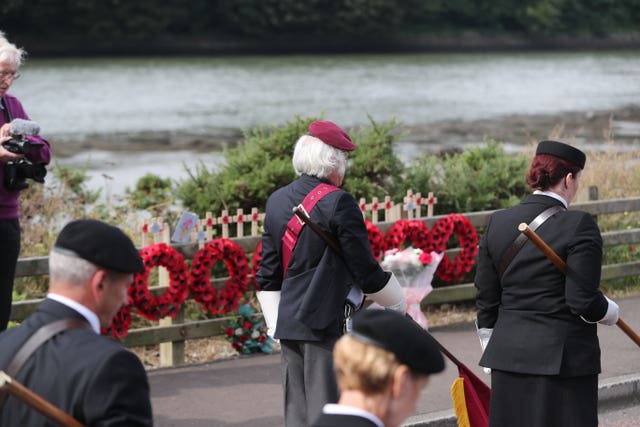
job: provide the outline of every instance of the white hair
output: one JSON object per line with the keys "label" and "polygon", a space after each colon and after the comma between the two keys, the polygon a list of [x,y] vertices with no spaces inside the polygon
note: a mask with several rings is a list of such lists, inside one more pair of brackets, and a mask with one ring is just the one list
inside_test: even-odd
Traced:
{"label": "white hair", "polygon": [[21,66],[26,53],[23,49],[19,48],[14,44],[8,41],[2,31],[0,31],[0,63],[8,63],[12,66],[17,69]]}
{"label": "white hair", "polygon": [[85,285],[97,271],[99,267],[90,262],[78,257],[58,252],[51,250],[49,257],[49,273],[51,282],[63,282],[78,285]]}
{"label": "white hair", "polygon": [[298,175],[306,174],[320,178],[327,178],[331,173],[335,172],[340,176],[344,176],[347,168],[348,157],[346,152],[333,147],[310,135],[303,135],[297,141],[295,147],[292,161],[294,169]]}

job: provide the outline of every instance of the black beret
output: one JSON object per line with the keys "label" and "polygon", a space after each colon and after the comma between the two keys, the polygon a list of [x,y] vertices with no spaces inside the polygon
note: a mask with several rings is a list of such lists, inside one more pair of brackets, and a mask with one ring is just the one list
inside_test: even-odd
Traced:
{"label": "black beret", "polygon": [[536,150],[536,155],[541,154],[549,154],[563,159],[583,169],[586,162],[586,155],[578,149],[567,144],[561,142],[550,140],[544,140],[539,143]]}
{"label": "black beret", "polygon": [[105,269],[126,273],[133,273],[145,270],[141,258],[131,239],[123,232],[119,228],[94,219],[82,219],[70,222],[62,229],[54,245],[53,250],[62,253],[66,253],[83,259]]}
{"label": "black beret", "polygon": [[400,362],[407,365],[412,371],[423,374],[430,374],[440,372],[444,369],[444,361],[437,342],[429,333],[409,317],[390,310],[372,309],[358,311],[353,317],[353,326],[349,335],[362,342],[381,348],[394,354]]}

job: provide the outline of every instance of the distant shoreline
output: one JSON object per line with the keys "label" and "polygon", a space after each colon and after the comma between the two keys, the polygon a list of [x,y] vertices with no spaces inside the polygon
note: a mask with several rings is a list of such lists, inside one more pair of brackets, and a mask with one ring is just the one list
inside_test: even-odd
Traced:
{"label": "distant shoreline", "polygon": [[[496,139],[507,144],[523,147],[531,142],[551,137],[561,138],[578,145],[600,145],[607,141],[604,133],[609,133],[618,144],[633,144],[640,143],[640,105],[614,110],[569,112],[550,115],[525,115],[521,114],[473,121],[451,120],[429,123],[422,125],[401,125],[395,131],[399,135],[409,133],[401,138],[400,142],[411,144],[418,144],[423,148],[431,146],[429,150],[433,152],[448,151],[462,146],[481,142],[486,138]],[[126,152],[186,150],[196,152],[221,151],[225,146],[232,147],[243,140],[243,130],[235,128],[217,128],[204,133],[173,132],[156,132],[122,133],[87,135],[81,138],[68,138],[62,135],[45,135],[51,141],[54,156],[67,157],[80,151],[93,150]]]}
{"label": "distant shoreline", "polygon": [[42,38],[20,37],[19,44],[25,47],[31,57],[120,56],[155,56],[160,55],[173,56],[202,55],[211,56],[304,54],[413,53],[503,52],[526,51],[556,51],[627,50],[640,48],[640,31],[602,36],[570,36],[536,37],[513,34],[484,34],[473,31],[467,31],[457,35],[441,34],[416,34],[400,36],[390,39],[365,38],[352,40],[322,38],[318,39],[292,39],[259,41],[223,38],[179,38],[133,42],[88,40],[72,37],[42,40]]}

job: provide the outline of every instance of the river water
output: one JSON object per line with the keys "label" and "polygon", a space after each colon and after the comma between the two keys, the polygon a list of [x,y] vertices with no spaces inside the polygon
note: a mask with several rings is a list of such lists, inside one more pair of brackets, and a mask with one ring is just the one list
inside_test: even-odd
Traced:
{"label": "river water", "polygon": [[[292,56],[62,59],[57,60],[30,58],[23,67],[21,77],[10,90],[21,99],[32,119],[40,123],[43,135],[60,144],[73,140],[91,140],[92,135],[100,135],[105,145],[59,161],[65,164],[80,165],[90,159],[89,170],[95,186],[107,175],[116,194],[149,170],[162,176],[185,177],[183,167],[201,160],[211,164],[219,160],[219,154],[156,151],[152,142],[148,145],[152,152],[131,154],[111,150],[108,143],[110,134],[165,133],[215,135],[226,129],[245,129],[260,125],[282,124],[297,116],[322,116],[347,127],[369,123],[369,116],[380,123],[394,117],[407,126],[427,126],[449,121],[467,122],[493,119],[513,115],[549,115],[574,112],[612,111],[640,105],[640,52],[555,52],[551,53],[524,53]],[[408,151],[417,149],[415,144],[399,148],[406,160]]]}

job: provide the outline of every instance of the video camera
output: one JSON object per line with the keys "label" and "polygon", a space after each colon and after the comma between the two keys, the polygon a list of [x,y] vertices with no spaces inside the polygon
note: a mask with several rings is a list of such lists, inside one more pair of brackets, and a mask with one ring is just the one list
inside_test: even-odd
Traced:
{"label": "video camera", "polygon": [[[4,183],[7,190],[12,191],[21,191],[29,186],[25,179],[30,179],[43,184],[47,171],[43,163],[35,164],[24,158],[19,159],[10,161],[5,164]],[[14,119],[10,125],[10,131],[13,137],[1,144],[6,150],[16,154],[27,154],[42,148],[44,143],[36,141],[32,141],[25,137],[28,135],[38,135],[40,129],[38,124],[32,121],[20,119]]]}

